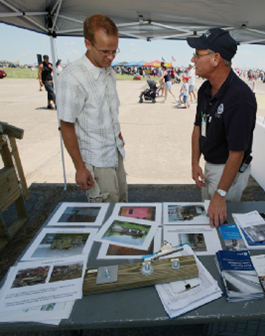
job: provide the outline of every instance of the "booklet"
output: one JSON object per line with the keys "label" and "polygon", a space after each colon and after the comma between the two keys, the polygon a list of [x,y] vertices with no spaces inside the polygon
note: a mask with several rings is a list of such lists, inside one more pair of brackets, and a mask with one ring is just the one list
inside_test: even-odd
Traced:
{"label": "booklet", "polygon": [[251,259],[256,271],[259,278],[260,283],[264,291],[265,291],[265,255],[263,254],[264,255],[251,256]]}
{"label": "booklet", "polygon": [[246,249],[246,246],[238,228],[236,224],[232,224],[230,225],[225,225],[219,226],[219,230],[224,241],[226,248],[227,249],[233,251],[243,250]]}
{"label": "booklet", "polygon": [[235,221],[244,231],[248,236],[253,243],[260,242],[265,242],[265,221],[262,216],[257,212],[259,211],[254,211],[244,214],[232,214],[233,217]]}
{"label": "booklet", "polygon": [[259,299],[264,298],[264,294],[258,278],[257,274],[253,265],[251,259],[249,252],[245,250],[246,251],[217,251],[215,261],[223,283],[227,300],[230,302],[235,302],[248,300],[253,299]]}

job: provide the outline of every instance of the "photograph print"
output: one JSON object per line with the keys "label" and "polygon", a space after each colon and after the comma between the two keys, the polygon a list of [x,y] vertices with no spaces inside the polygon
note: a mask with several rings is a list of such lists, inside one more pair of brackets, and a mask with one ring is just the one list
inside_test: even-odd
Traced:
{"label": "photograph print", "polygon": [[117,245],[127,247],[132,247],[137,249],[146,250],[148,249],[155,234],[158,227],[158,223],[149,223],[146,221],[142,221],[138,219],[134,219],[123,217],[113,218],[115,217],[110,217],[108,221],[104,225],[95,236],[95,240],[114,245]]}
{"label": "photograph print", "polygon": [[116,245],[103,243],[100,248],[97,259],[140,259],[144,256],[150,255],[155,253],[159,251],[161,247],[161,238],[162,232],[161,228],[158,228],[154,238],[152,240],[147,250],[142,250],[135,248]]}
{"label": "photograph print", "polygon": [[126,205],[123,203],[116,203],[112,213],[115,217],[115,215],[126,217],[140,219],[150,221],[156,221],[160,224],[161,224],[162,214],[162,204],[160,203],[126,203]]}
{"label": "photograph print", "polygon": [[207,216],[207,212],[204,203],[164,203],[164,224],[209,224],[209,219]]}
{"label": "photograph print", "polygon": [[97,231],[97,228],[65,228],[65,229],[45,227],[40,232],[26,252],[22,258],[22,261],[30,260],[62,258],[83,254],[89,255],[90,250],[93,243],[93,239]]}
{"label": "photograph print", "polygon": [[49,226],[53,225],[54,226],[100,226],[102,223],[105,217],[109,204],[105,203],[105,204],[80,203],[65,202],[61,204],[55,213],[50,220],[47,225]]}

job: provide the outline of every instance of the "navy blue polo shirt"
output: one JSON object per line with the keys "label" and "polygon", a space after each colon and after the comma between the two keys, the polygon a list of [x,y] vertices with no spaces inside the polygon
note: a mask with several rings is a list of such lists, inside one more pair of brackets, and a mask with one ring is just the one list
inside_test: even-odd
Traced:
{"label": "navy blue polo shirt", "polygon": [[[203,154],[206,161],[215,164],[225,164],[229,155],[229,151],[245,151],[244,158],[248,156],[251,152],[253,137],[253,131],[255,126],[257,106],[256,100],[254,95],[248,86],[231,70],[227,78],[215,96],[212,97],[211,90],[211,85],[209,81],[205,81],[200,88],[198,92],[198,100],[197,111],[195,121],[195,125],[200,127],[200,149]],[[207,116],[206,138],[201,135],[201,128],[202,114]]]}

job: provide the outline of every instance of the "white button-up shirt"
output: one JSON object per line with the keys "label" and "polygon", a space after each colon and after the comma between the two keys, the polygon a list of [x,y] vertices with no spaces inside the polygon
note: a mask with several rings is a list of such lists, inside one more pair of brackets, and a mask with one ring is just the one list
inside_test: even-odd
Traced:
{"label": "white button-up shirt", "polygon": [[74,124],[80,151],[83,161],[97,167],[101,167],[105,168],[118,166],[118,149],[124,158],[125,152],[123,146],[123,141],[119,139],[120,127],[118,119],[118,108],[120,104],[116,88],[116,76],[114,71],[111,67],[105,68],[95,67],[85,55],[83,57],[70,64],[63,70],[58,78],[57,97],[57,103],[59,116],[60,120]]}

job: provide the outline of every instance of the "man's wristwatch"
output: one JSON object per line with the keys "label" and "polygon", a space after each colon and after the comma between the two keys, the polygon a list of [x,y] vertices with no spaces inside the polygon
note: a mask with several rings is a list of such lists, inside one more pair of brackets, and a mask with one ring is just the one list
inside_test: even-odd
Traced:
{"label": "man's wristwatch", "polygon": [[227,194],[227,192],[221,189],[217,189],[216,191],[221,197],[225,197]]}

